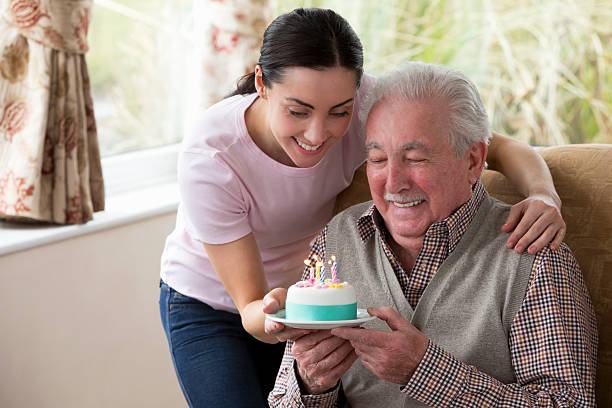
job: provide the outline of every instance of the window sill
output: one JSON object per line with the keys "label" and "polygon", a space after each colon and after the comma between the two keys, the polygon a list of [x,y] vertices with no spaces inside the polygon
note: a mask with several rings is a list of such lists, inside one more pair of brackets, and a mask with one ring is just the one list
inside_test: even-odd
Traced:
{"label": "window sill", "polygon": [[178,144],[161,148],[135,152],[103,159],[103,165],[106,188],[105,210],[94,214],[94,219],[83,225],[69,225],[65,226],[51,225],[23,224],[0,221],[0,256],[107,229],[165,214],[175,212],[178,207],[179,197],[176,179],[176,160]]}
{"label": "window sill", "polygon": [[34,225],[10,223],[5,221],[0,221],[0,256],[75,237],[107,229],[153,217],[174,212],[178,207],[178,188],[175,182],[155,187],[151,187],[133,192],[114,195],[106,199],[106,210],[94,214],[94,219],[83,225]]}
{"label": "window sill", "polygon": [[141,189],[135,192],[118,194],[107,198],[106,210],[94,214],[93,220],[83,225],[69,225],[65,226],[49,225],[34,225],[11,223],[4,221],[0,222],[0,256],[71,238],[115,227],[153,217],[174,212],[178,207],[178,188],[176,182],[163,185]]}

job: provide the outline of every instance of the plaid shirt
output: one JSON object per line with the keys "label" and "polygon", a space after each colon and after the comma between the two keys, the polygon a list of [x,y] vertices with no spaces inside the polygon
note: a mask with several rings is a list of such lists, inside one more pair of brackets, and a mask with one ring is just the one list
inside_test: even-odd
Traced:
{"label": "plaid shirt", "polygon": [[[564,244],[555,252],[547,247],[536,254],[525,298],[512,323],[508,340],[517,383],[505,384],[467,364],[458,360],[431,341],[422,360],[410,380],[400,391],[430,406],[437,407],[489,407],[570,406],[591,407],[596,405],[594,391],[597,350],[597,331],[595,317],[581,271],[568,247]],[[380,232],[380,243],[391,264],[408,301],[414,308],[427,285],[441,264],[455,248],[487,194],[480,182],[475,185],[471,199],[445,220],[432,224],[425,235],[422,248],[410,273],[406,273],[394,255],[387,241],[388,232],[374,204],[358,219],[357,228],[363,240],[374,239],[376,229]],[[336,407],[340,387],[322,395],[301,395],[291,352],[292,342],[288,341],[275,386],[269,397],[270,407]],[[314,243],[310,254],[325,259],[326,227]]]}

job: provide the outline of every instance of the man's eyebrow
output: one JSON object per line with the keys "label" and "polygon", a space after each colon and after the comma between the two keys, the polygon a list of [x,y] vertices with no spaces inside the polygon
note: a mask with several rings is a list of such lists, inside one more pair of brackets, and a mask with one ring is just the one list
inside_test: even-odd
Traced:
{"label": "man's eyebrow", "polygon": [[365,145],[366,152],[367,151],[374,149],[382,149],[382,147],[379,143],[375,142],[370,142]]}
{"label": "man's eyebrow", "polygon": [[426,146],[420,141],[416,141],[414,142],[408,143],[402,146],[401,149],[406,151],[409,150],[418,150],[416,149],[423,150],[428,150]]}
{"label": "man's eyebrow", "polygon": [[[313,110],[315,109],[312,105],[293,97],[287,97],[284,99],[288,100],[293,101],[301,105],[308,107]],[[340,103],[333,106],[332,106],[330,110],[332,110],[345,104],[353,100],[355,98],[350,98]]]}
{"label": "man's eyebrow", "polygon": [[[422,141],[416,141],[414,142],[408,143],[402,146],[401,146],[400,150],[404,151],[417,150],[422,150],[427,151],[429,150]],[[365,146],[366,151],[368,151],[374,149],[383,149],[382,145],[381,145],[377,142],[373,141],[368,143]]]}

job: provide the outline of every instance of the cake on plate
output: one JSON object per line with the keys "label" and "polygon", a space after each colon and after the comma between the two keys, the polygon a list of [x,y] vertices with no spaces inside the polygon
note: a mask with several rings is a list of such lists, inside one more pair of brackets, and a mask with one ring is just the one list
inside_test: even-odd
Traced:
{"label": "cake on plate", "polygon": [[310,267],[310,278],[296,283],[289,288],[286,301],[285,318],[289,320],[300,321],[326,321],[353,320],[357,318],[357,307],[356,296],[354,288],[346,282],[338,282],[336,274],[337,266],[334,255],[330,262],[332,279],[325,279],[325,268],[323,262],[316,260],[315,267],[311,267],[309,260],[305,261],[306,265]]}

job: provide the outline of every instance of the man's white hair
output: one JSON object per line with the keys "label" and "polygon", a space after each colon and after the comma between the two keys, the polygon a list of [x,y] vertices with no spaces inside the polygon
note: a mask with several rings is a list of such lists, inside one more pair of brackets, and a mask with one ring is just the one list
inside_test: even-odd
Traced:
{"label": "man's white hair", "polygon": [[378,102],[390,97],[403,99],[409,102],[415,102],[438,98],[446,99],[449,112],[450,133],[449,141],[457,156],[461,157],[472,144],[479,141],[487,143],[491,136],[491,129],[487,113],[474,84],[461,72],[444,66],[419,62],[408,62],[391,72],[377,78],[373,87],[367,95],[359,111],[360,118],[365,123],[371,110]]}

